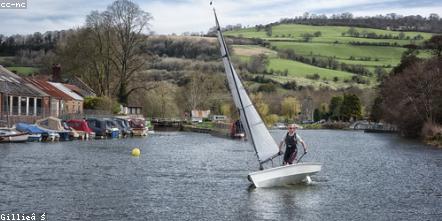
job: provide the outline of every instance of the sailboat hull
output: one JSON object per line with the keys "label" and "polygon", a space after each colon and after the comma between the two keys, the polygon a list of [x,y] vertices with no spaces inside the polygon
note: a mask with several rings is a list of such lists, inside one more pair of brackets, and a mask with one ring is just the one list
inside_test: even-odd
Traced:
{"label": "sailboat hull", "polygon": [[303,182],[307,176],[313,175],[321,170],[322,165],[318,163],[300,163],[296,164],[278,167],[268,169],[251,173],[248,176],[249,180],[258,188],[263,188],[283,186],[291,185]]}

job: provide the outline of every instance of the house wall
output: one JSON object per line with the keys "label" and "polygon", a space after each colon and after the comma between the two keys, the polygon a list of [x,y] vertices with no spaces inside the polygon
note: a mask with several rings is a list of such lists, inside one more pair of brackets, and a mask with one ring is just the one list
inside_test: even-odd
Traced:
{"label": "house wall", "polygon": [[83,113],[83,101],[73,100],[68,100],[70,101],[65,101],[65,103],[64,114],[79,114]]}
{"label": "house wall", "polygon": [[45,114],[47,106],[44,106],[43,103],[44,98],[40,97],[14,96],[10,95],[6,97],[6,94],[0,94],[0,114],[1,112],[0,121],[0,126],[11,126],[19,122],[29,123],[33,123],[39,118],[47,116]]}
{"label": "house wall", "polygon": [[60,114],[61,100],[53,98],[51,98],[50,101],[50,116],[58,117]]}

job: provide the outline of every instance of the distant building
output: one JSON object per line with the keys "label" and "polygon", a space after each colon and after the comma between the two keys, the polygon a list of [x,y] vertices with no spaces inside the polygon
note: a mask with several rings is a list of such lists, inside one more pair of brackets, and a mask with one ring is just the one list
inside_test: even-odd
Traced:
{"label": "distant building", "polygon": [[0,105],[1,117],[0,121],[3,126],[11,126],[18,122],[25,122],[32,123],[37,119],[46,116],[49,112],[49,95],[43,92],[30,85],[17,75],[0,65]]}
{"label": "distant building", "polygon": [[52,85],[70,97],[72,98],[68,100],[66,100],[64,108],[64,113],[67,114],[79,114],[83,113],[83,105],[84,101],[83,97],[73,91],[67,87],[63,84],[62,83],[48,82],[48,83]]}
{"label": "distant building", "polygon": [[203,122],[204,119],[208,119],[210,114],[210,110],[204,110],[206,111],[200,110],[192,110],[191,115],[192,122]]}
{"label": "distant building", "polygon": [[128,115],[142,115],[142,107],[136,106],[131,106],[127,105],[129,106],[121,106],[121,114]]}
{"label": "distant building", "polygon": [[60,83],[50,82],[42,80],[31,78],[26,78],[26,81],[30,83],[37,88],[50,96],[50,116],[59,117],[64,114],[79,114],[83,113],[83,99],[82,97]]}

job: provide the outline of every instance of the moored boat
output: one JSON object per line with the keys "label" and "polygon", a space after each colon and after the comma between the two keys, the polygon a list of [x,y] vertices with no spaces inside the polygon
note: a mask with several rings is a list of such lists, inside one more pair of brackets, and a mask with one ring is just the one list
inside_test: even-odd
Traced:
{"label": "moored boat", "polygon": [[61,120],[57,118],[53,117],[48,117],[36,121],[36,125],[40,128],[47,130],[48,132],[57,133],[59,134],[59,140],[63,141],[67,141],[71,139],[72,136],[73,138],[76,134],[71,131],[66,129],[63,125]]}
{"label": "moored boat", "polygon": [[30,135],[28,139],[28,141],[53,141],[58,140],[59,136],[59,134],[55,132],[54,132],[41,128],[34,124],[22,123],[17,123],[15,126],[16,130],[27,133]]}
{"label": "moored boat", "polygon": [[29,135],[26,133],[17,131],[17,130],[10,128],[0,128],[0,142],[27,142]]}
{"label": "moored boat", "polygon": [[87,121],[88,125],[92,131],[96,133],[96,137],[100,137],[104,138],[108,137],[113,138],[118,138],[119,134],[119,130],[115,122],[112,120],[108,118],[89,118],[85,121]]}
{"label": "moored boat", "polygon": [[76,131],[82,139],[94,138],[95,137],[95,133],[88,125],[87,121],[83,119],[73,119],[66,121],[66,122],[68,126]]}
{"label": "moored boat", "polygon": [[133,135],[136,136],[147,136],[148,132],[148,131],[145,120],[141,118],[130,118],[129,120],[128,118],[129,125],[132,129]]}

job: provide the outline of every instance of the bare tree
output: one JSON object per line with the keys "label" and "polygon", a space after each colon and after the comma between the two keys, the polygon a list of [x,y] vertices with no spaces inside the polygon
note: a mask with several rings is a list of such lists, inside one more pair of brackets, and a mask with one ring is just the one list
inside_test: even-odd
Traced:
{"label": "bare tree", "polygon": [[111,27],[115,33],[115,41],[112,41],[113,47],[111,47],[112,52],[115,56],[113,60],[114,65],[116,66],[119,80],[118,98],[121,103],[127,103],[128,97],[130,94],[138,89],[142,89],[142,87],[135,89],[129,89],[129,84],[133,79],[136,74],[145,64],[145,58],[140,55],[140,46],[146,37],[143,33],[143,31],[148,31],[149,22],[152,18],[150,14],[144,11],[136,4],[128,0],[117,0],[110,5],[104,14],[109,20]]}

